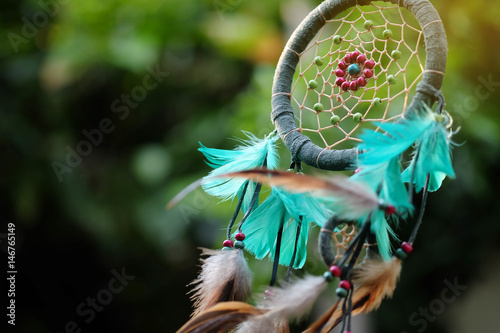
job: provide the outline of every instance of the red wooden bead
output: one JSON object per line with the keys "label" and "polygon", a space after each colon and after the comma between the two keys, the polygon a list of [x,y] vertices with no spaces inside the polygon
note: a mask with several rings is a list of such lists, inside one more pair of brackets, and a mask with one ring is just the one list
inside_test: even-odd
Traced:
{"label": "red wooden bead", "polygon": [[366,56],[362,54],[360,54],[356,59],[357,62],[360,63],[364,63],[366,60]]}
{"label": "red wooden bead", "polygon": [[234,245],[233,241],[228,239],[223,242],[223,246],[226,247],[232,248]]}
{"label": "red wooden bead", "polygon": [[340,69],[345,70],[347,67],[347,63],[345,61],[341,60],[340,62],[339,60],[338,67]]}
{"label": "red wooden bead", "polygon": [[335,74],[337,77],[341,77],[345,76],[345,71],[341,69],[337,69],[335,72]]}
{"label": "red wooden bead", "polygon": [[333,276],[338,277],[341,275],[341,270],[338,266],[334,265],[333,265],[329,267],[329,271],[331,272]]}
{"label": "red wooden bead", "polygon": [[357,80],[357,85],[362,86],[360,87],[364,87],[366,85],[366,81],[364,77],[359,77]]}
{"label": "red wooden bead", "polygon": [[373,71],[370,69],[365,69],[363,72],[363,73],[366,78],[370,78],[373,77]]}
{"label": "red wooden bead", "polygon": [[340,86],[346,81],[344,77],[340,77],[336,79],[335,84],[338,86]]}
{"label": "red wooden bead", "polygon": [[357,82],[355,81],[351,81],[350,84],[349,88],[354,91],[356,91],[358,89]]}
{"label": "red wooden bead", "polygon": [[356,50],[357,51],[353,51],[351,54],[351,60],[352,62],[356,61],[357,58],[360,54],[360,52]]}
{"label": "red wooden bead", "polygon": [[391,215],[395,213],[396,212],[396,208],[392,205],[387,205],[386,210],[385,208],[385,212],[387,215]]}
{"label": "red wooden bead", "polygon": [[347,91],[349,89],[350,83],[346,81],[341,84],[341,89],[345,91]]}
{"label": "red wooden bead", "polygon": [[243,241],[245,238],[245,234],[243,233],[238,233],[235,235],[235,239],[239,241]]}
{"label": "red wooden bead", "polygon": [[368,60],[364,63],[364,67],[368,69],[373,69],[375,65],[375,62],[372,60]]}
{"label": "red wooden bead", "polygon": [[341,280],[343,281],[340,281],[339,286],[341,288],[346,289],[344,290],[349,290],[351,289],[351,285],[349,281],[345,280]]}
{"label": "red wooden bead", "polygon": [[343,60],[347,63],[352,63],[351,53],[350,55],[349,53],[347,54],[346,55]]}
{"label": "red wooden bead", "polygon": [[413,251],[413,246],[406,242],[403,242],[401,246],[402,250],[407,254],[408,254]]}

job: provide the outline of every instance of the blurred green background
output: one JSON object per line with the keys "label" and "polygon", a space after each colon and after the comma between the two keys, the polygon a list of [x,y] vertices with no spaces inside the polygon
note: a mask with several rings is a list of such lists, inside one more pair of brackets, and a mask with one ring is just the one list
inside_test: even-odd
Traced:
{"label": "blurred green background", "polygon": [[[220,0],[34,1],[1,1],[0,10],[0,128],[1,174],[1,251],[6,254],[7,223],[15,223],[17,236],[16,327],[8,326],[8,332],[173,332],[188,319],[191,308],[186,285],[197,276],[199,247],[218,248],[231,211],[230,204],[219,204],[199,190],[192,194],[176,208],[167,212],[165,205],[181,188],[210,171],[197,149],[199,140],[209,147],[232,149],[236,143],[226,138],[240,136],[242,128],[261,137],[273,129],[269,119],[272,76],[281,50],[292,30],[319,1],[307,0],[276,1]],[[415,253],[407,260],[393,300],[384,302],[380,310],[371,316],[371,332],[449,332],[500,331],[497,319],[499,284],[497,277],[500,260],[500,206],[497,201],[500,184],[500,46],[500,3],[492,1],[434,0],[448,33],[449,57],[443,92],[447,99],[447,109],[461,128],[454,140],[462,145],[453,150],[457,179],[430,196],[428,210]],[[436,305],[447,285],[444,281],[469,286],[455,300],[441,309]],[[251,261],[259,285],[269,280],[270,263]],[[110,293],[110,281],[124,271],[128,277],[120,291]],[[423,325],[410,322],[424,316],[419,310],[430,306],[434,313]],[[318,275],[324,269],[312,258],[305,267]],[[107,303],[93,310],[89,302],[96,297]],[[410,232],[410,226],[402,225],[401,239]],[[2,277],[6,269],[7,255],[2,255]],[[289,155],[281,154],[285,168]],[[2,310],[2,326],[7,321]]]}

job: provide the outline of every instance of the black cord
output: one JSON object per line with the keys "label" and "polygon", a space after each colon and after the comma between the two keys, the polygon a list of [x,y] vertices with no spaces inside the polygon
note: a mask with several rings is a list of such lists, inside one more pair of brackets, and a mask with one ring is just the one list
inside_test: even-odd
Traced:
{"label": "black cord", "polygon": [[280,252],[281,244],[283,229],[283,225],[282,223],[279,230],[278,230],[275,253],[273,265],[272,275],[271,279],[270,284],[271,287],[275,285],[277,276],[277,274],[279,263]]}
{"label": "black cord", "polygon": [[415,163],[413,166],[410,180],[409,185],[408,191],[409,195],[409,200],[410,204],[413,204],[413,194],[414,182],[414,178],[415,174],[416,166],[420,153],[420,146],[419,144],[414,158],[415,162]]}
{"label": "black cord", "polygon": [[[370,228],[371,222],[371,213],[370,215],[365,223],[354,239],[349,246],[339,264],[338,267],[342,269],[343,266],[347,260],[350,256],[353,250],[355,250],[355,252],[358,252],[356,245],[359,243],[363,244],[368,234]],[[360,252],[361,250],[358,251]],[[359,257],[359,252],[358,254]]]}
{"label": "black cord", "polygon": [[227,229],[227,239],[230,239],[231,237],[231,231],[233,227],[235,221],[238,215],[244,199],[246,192],[248,187],[249,181],[245,181],[241,196],[240,197],[235,211],[232,218],[229,223]]}
{"label": "black cord", "polygon": [[289,282],[293,268],[296,257],[298,247],[298,243],[301,229],[302,220],[302,216],[299,216],[300,220],[299,219],[296,231],[296,236],[294,250],[291,261],[288,268],[285,279],[286,282]]}
{"label": "black cord", "polygon": [[428,194],[428,188],[430,177],[429,173],[426,177],[426,179],[425,184],[423,189],[422,200],[420,209],[416,224],[415,225],[412,232],[408,242],[412,246],[414,242],[421,224],[423,220],[423,217],[425,210]]}
{"label": "black cord", "polygon": [[259,197],[260,192],[262,185],[263,184],[258,183],[256,187],[250,203],[248,208],[245,214],[240,222],[238,227],[238,231],[241,232],[241,229],[244,223],[252,211]]}

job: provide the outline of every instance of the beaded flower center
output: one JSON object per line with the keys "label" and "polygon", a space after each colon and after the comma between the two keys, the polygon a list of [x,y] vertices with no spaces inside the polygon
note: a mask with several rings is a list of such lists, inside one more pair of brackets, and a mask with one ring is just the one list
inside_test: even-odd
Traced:
{"label": "beaded flower center", "polygon": [[365,55],[356,50],[350,53],[347,53],[343,59],[339,61],[335,73],[337,77],[335,84],[340,87],[344,91],[349,91],[347,90],[355,91],[362,87],[366,86],[368,81],[374,74],[373,69],[376,63],[372,60],[367,60]]}

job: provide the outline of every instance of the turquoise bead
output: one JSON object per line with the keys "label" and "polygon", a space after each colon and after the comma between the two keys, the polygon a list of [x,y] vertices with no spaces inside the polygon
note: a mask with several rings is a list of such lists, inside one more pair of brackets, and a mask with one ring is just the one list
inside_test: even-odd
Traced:
{"label": "turquoise bead", "polygon": [[407,254],[403,251],[404,250],[400,248],[396,250],[395,255],[397,258],[402,259],[402,260],[407,258]]}
{"label": "turquoise bead", "polygon": [[244,244],[242,241],[235,241],[234,243],[234,247],[240,249],[244,249],[245,245]]}
{"label": "turquoise bead", "polygon": [[323,276],[327,282],[332,282],[334,278],[331,272],[327,271],[323,274]]}
{"label": "turquoise bead", "polygon": [[349,292],[345,289],[340,287],[336,289],[336,293],[338,297],[344,298],[347,297],[348,293]]}
{"label": "turquoise bead", "polygon": [[348,72],[350,75],[354,75],[359,74],[361,70],[360,69],[358,65],[356,64],[352,64],[348,66]]}

